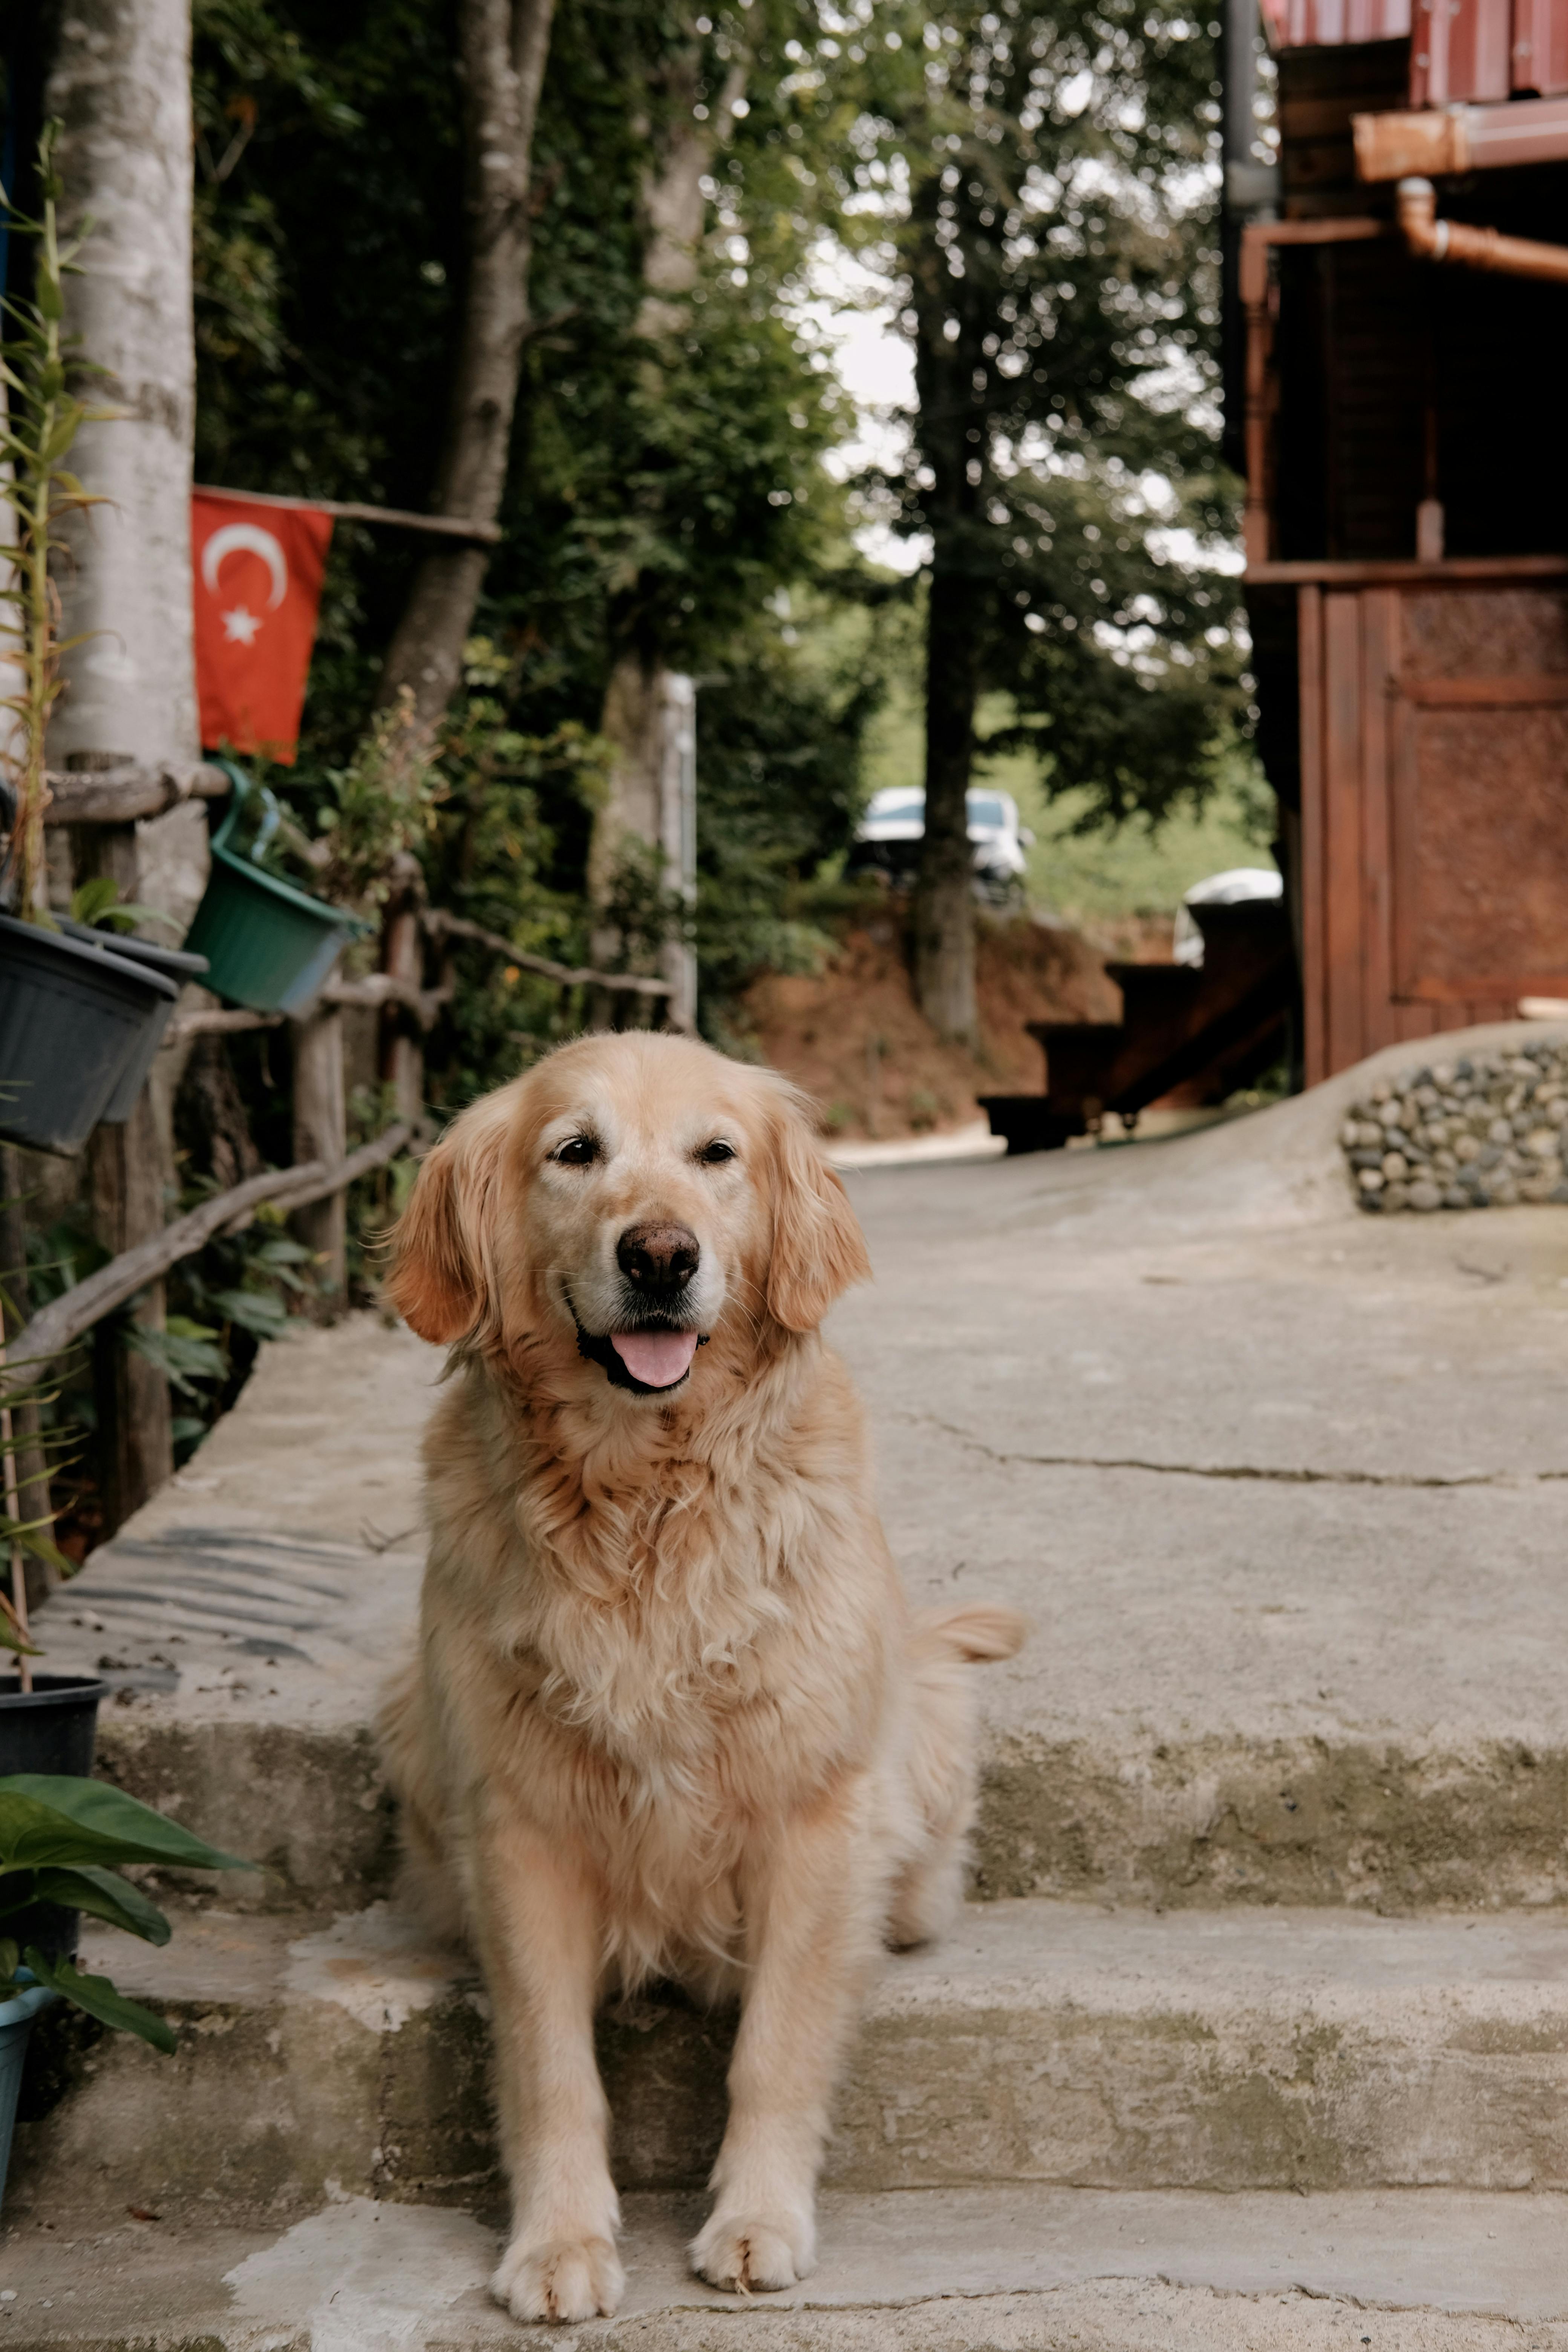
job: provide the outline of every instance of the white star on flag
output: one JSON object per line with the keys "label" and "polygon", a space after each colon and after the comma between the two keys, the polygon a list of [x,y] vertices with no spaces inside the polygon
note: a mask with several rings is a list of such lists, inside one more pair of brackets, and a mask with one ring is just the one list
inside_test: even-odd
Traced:
{"label": "white star on flag", "polygon": [[226,641],[248,646],[252,645],[262,624],[260,617],[253,614],[244,605],[222,614]]}

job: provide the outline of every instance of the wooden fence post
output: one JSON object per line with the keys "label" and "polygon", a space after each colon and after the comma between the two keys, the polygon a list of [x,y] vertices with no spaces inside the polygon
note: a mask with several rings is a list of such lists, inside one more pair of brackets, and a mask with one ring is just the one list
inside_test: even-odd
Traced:
{"label": "wooden fence post", "polygon": [[[388,905],[383,937],[382,970],[392,978],[421,989],[424,983],[423,878],[417,860],[409,853],[400,851],[393,862],[394,894]],[[383,1082],[393,1089],[393,1116],[415,1125],[423,1118],[424,1055],[421,1037],[410,1032],[408,1016],[397,1004],[388,1004],[383,1013],[380,1070]]]}
{"label": "wooden fence post", "polygon": [[[292,1089],[293,1159],[298,1165],[320,1159],[333,1166],[347,1155],[347,1130],[342,1012],[325,1005],[308,1019],[289,1023],[293,1058]],[[295,1213],[291,1221],[299,1240],[314,1252],[321,1305],[340,1308],[346,1297],[346,1195],[342,1190]]]}
{"label": "wooden fence post", "polygon": [[[4,1336],[8,1342],[28,1321],[29,1310],[26,1268],[26,1163],[18,1151],[0,1145],[0,1286],[4,1292]],[[46,1454],[41,1440],[39,1410],[35,1402],[13,1404],[11,1413],[19,1518],[26,1524],[49,1519],[51,1508]],[[58,1580],[45,1562],[28,1554],[25,1567],[28,1608],[40,1604]],[[34,1378],[24,1364],[13,1375],[18,1387],[34,1386]]]}
{"label": "wooden fence post", "polygon": [[[112,1534],[173,1473],[172,1410],[167,1379],[155,1364],[124,1346],[110,1321],[94,1333],[94,1381],[105,1535]],[[165,1221],[165,1188],[174,1172],[166,1168],[149,1091],[145,1087],[130,1118],[123,1126],[99,1126],[88,1148],[94,1236],[112,1257],[159,1233]],[[78,882],[104,876],[113,879],[121,897],[134,900],[140,888],[136,833],[132,824],[89,824],[72,828],[73,870]],[[165,1287],[161,1280],[150,1285],[133,1310],[135,1321],[150,1329],[163,1330],[165,1316]],[[130,762],[124,752],[72,752],[68,764],[73,772],[100,772]]]}

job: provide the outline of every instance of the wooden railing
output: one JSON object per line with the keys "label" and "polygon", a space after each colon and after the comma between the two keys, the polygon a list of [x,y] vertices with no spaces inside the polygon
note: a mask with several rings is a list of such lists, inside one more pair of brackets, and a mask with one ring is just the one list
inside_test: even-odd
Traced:
{"label": "wooden railing", "polygon": [[[353,1182],[418,1142],[424,1125],[424,1042],[456,992],[453,950],[467,945],[563,987],[642,999],[668,1021],[671,983],[661,978],[571,966],[520,948],[503,935],[424,901],[422,878],[412,858],[400,865],[380,971],[356,978],[332,976],[305,1019],[198,1003],[176,1012],[163,1043],[165,1051],[203,1034],[230,1034],[289,1024],[291,1044],[293,1165],[254,1176],[164,1225],[162,1205],[167,1172],[146,1092],[125,1128],[100,1129],[88,1148],[95,1229],[110,1259],[97,1273],[26,1319],[26,1280],[12,1220],[9,1246],[18,1264],[3,1269],[21,1310],[0,1333],[1,1391],[34,1381],[129,1300],[142,1321],[163,1323],[163,1277],[219,1233],[240,1229],[264,1202],[284,1207],[315,1261],[318,1296],[329,1305],[346,1297],[346,1194]],[[138,898],[136,823],[192,800],[223,797],[230,788],[226,774],[213,766],[104,761],[51,775],[47,824],[81,828],[73,862],[79,875],[111,874],[124,898]],[[95,1383],[104,1508],[111,1530],[173,1472],[169,1385],[156,1364],[102,1332]],[[349,1151],[342,1014],[353,1007],[382,1016],[380,1070],[394,1097],[392,1122],[373,1140]],[[436,987],[425,985],[427,950],[445,966]]]}

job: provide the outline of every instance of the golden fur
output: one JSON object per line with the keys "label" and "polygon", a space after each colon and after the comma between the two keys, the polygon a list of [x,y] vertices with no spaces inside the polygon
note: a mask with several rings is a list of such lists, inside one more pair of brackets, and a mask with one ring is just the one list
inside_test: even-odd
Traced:
{"label": "golden fur", "polygon": [[[836,1296],[870,1273],[858,1223],[791,1087],[688,1041],[647,1033],[580,1040],[463,1114],[426,1160],[398,1234],[389,1296],[416,1330],[455,1351],[425,1448],[431,1535],[419,1656],[387,1697],[384,1742],[403,1808],[410,1875],[428,1908],[474,1942],[493,1999],[502,2151],[514,2189],[515,2227],[493,2289],[519,2319],[574,2319],[614,2311],[623,2286],[591,2018],[606,1988],[666,1976],[742,2002],[712,2215],[692,2248],[693,2266],[718,2286],[778,2288],[811,2269],[815,2183],[836,2076],[880,1945],[924,1939],[958,1899],[974,1781],[969,1660],[1009,1655],[1022,1633],[1011,1612],[984,1607],[910,1613],[874,1512],[861,1412],[844,1368],[816,1329]],[[678,1387],[632,1394],[579,1351],[578,1333],[616,1329],[617,1239],[649,1218],[687,1230],[701,1247],[689,1326],[710,1334]]]}

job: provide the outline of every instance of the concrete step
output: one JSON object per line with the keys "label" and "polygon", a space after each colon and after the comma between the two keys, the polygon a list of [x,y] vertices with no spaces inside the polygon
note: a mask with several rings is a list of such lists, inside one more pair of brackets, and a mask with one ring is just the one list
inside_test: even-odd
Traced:
{"label": "concrete step", "polygon": [[[631,2352],[1560,2352],[1568,2339],[1568,2276],[1560,2199],[1410,2189],[1319,2196],[1102,2193],[1010,2184],[994,2188],[824,2196],[819,2268],[800,2288],[745,2302],[714,2294],[687,2274],[682,2250],[702,2215],[700,2199],[634,2196],[625,2200],[623,2245],[628,2291],[619,2316],[575,2330],[573,2341]],[[483,2284],[500,2250],[495,2216],[338,2198],[292,2225],[225,2229],[129,2218],[119,2205],[62,2209],[52,2231],[24,2222],[0,2237],[0,2340],[15,2352],[511,2352],[528,2338],[489,2302]]]}
{"label": "concrete step", "polygon": [[[1020,1658],[981,1673],[987,1764],[978,1849],[980,1890],[1168,1906],[1284,1902],[1402,1909],[1568,1905],[1568,1585],[1560,1575],[1567,1454],[1552,1386],[1568,1315],[1566,1224],[1558,1209],[1521,1209],[1467,1225],[1463,1245],[1423,1218],[1258,1228],[1233,1213],[1215,1155],[1244,1153],[1246,1121],[1190,1139],[1036,1163],[900,1169],[852,1177],[881,1280],[836,1310],[834,1330],[869,1402],[889,1537],[918,1601],[991,1592],[1023,1608],[1035,1630]],[[439,1359],[405,1333],[366,1315],[266,1348],[241,1401],[184,1473],[41,1613],[51,1668],[103,1668],[120,1697],[103,1711],[103,1769],[226,1846],[268,1860],[276,1873],[218,1890],[224,1904],[332,1913],[388,1891],[395,1842],[370,1728],[381,1679],[412,1637],[421,1561],[416,1444]],[[1212,1197],[1230,1221],[1215,1234],[1193,1206]],[[1321,1118],[1311,1097],[1277,1115]]]}
{"label": "concrete step", "polygon": [[[872,1997],[842,2098],[825,2178],[866,2192],[1018,2180],[1121,2189],[1342,2189],[1414,2185],[1517,2190],[1568,2188],[1568,1924],[1550,1916],[1392,1919],[1318,1910],[1109,1915],[1093,1906],[1015,1901],[969,1907],[956,1933],[932,1951],[889,1959]],[[472,1975],[381,1905],[320,1931],[278,1917],[206,1913],[182,1918],[165,1952],[95,1937],[89,1960],[169,2015],[181,2034],[175,2059],[51,2021],[38,2030],[38,2074],[58,2095],[47,2115],[19,2126],[13,2201],[43,2214],[79,2187],[130,2205],[247,2217],[308,2209],[335,2183],[345,2192],[428,2202],[464,2202],[499,2189],[488,2098],[486,2001]],[[599,2051],[615,2120],[615,2175],[626,2189],[695,2187],[705,2178],[721,2134],[730,2022],[664,1996],[619,2003],[602,2021]]]}

